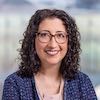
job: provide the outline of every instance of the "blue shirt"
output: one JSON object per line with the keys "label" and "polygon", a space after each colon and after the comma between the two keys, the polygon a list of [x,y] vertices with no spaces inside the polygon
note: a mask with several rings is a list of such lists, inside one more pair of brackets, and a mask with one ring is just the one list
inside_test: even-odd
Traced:
{"label": "blue shirt", "polygon": [[[23,79],[20,75],[19,77],[16,72],[14,73],[7,77],[7,78],[4,83],[4,87],[3,92],[2,100],[39,100],[39,97],[36,90],[34,77],[28,78],[24,77]],[[64,80],[64,89],[63,96],[64,100],[97,100],[97,98],[92,84],[88,76],[85,74],[81,72],[78,72],[75,76],[75,78],[71,80]]]}

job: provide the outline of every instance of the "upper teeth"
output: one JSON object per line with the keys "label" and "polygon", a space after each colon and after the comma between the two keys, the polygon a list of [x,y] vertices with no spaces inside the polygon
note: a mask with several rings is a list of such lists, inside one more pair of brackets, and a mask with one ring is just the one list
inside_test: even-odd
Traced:
{"label": "upper teeth", "polygon": [[56,51],[47,50],[47,52],[46,50],[47,54],[52,55],[54,55],[58,53],[58,51],[54,50]]}

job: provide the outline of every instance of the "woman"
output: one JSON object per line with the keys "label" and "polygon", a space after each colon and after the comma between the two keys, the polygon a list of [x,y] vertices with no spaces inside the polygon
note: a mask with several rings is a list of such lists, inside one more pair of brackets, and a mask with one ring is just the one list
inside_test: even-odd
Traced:
{"label": "woman", "polygon": [[5,81],[4,86],[3,95],[2,99],[5,100],[97,100],[92,84],[88,76],[83,73],[79,71],[79,63],[80,59],[79,57],[81,49],[80,48],[80,33],[79,33],[75,22],[71,16],[70,16],[65,12],[61,10],[55,10],[57,9],[52,10],[48,9],[43,9],[35,12],[35,13],[31,18],[29,22],[29,24],[24,34],[24,38],[22,41],[22,46],[20,51],[21,61],[20,65],[19,70],[8,77]]}

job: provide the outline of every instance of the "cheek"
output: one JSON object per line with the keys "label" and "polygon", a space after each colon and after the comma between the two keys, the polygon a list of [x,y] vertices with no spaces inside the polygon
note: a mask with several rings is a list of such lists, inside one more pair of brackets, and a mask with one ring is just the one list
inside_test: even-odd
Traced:
{"label": "cheek", "polygon": [[62,47],[64,55],[66,55],[68,50],[68,45],[66,44],[67,45],[63,45]]}
{"label": "cheek", "polygon": [[66,54],[68,50],[68,39],[65,46]]}
{"label": "cheek", "polygon": [[41,48],[41,46],[39,42],[37,41],[39,40],[35,40],[35,47],[37,54],[40,52]]}
{"label": "cheek", "polygon": [[67,46],[66,46],[64,48],[63,46],[63,51],[66,55],[68,48],[67,50]]}
{"label": "cheek", "polygon": [[37,40],[35,40],[35,46],[37,54],[39,57],[41,56],[44,50],[44,48],[43,44],[42,44]]}

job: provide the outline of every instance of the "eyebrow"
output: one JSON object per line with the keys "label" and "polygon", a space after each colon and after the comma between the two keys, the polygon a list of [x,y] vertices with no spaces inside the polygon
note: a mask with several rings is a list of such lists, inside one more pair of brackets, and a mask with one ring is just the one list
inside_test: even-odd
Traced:
{"label": "eyebrow", "polygon": [[[48,30],[42,30],[39,32],[47,32],[52,33]],[[64,31],[56,31],[56,33],[61,32],[67,33]]]}

